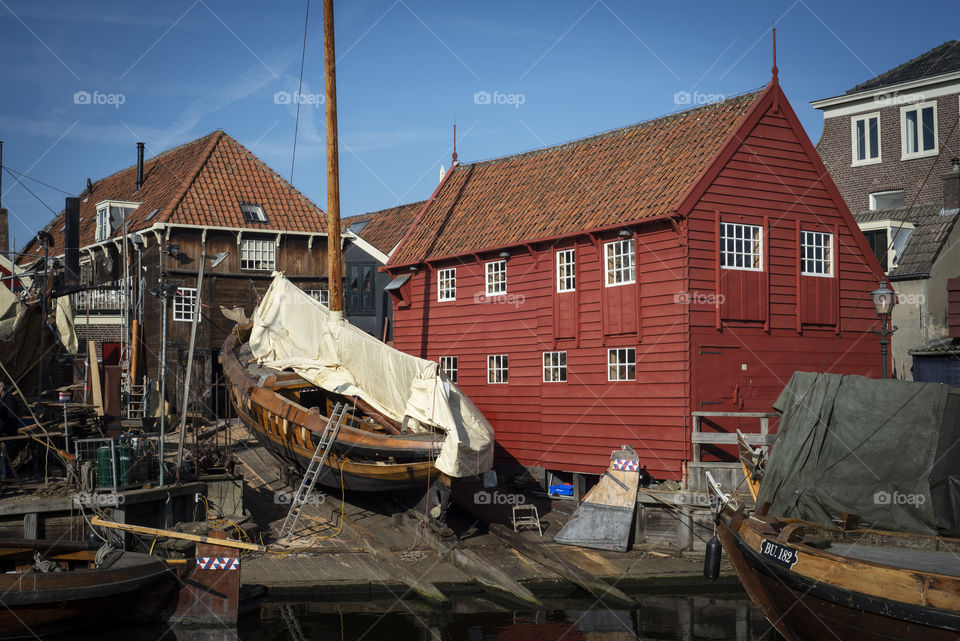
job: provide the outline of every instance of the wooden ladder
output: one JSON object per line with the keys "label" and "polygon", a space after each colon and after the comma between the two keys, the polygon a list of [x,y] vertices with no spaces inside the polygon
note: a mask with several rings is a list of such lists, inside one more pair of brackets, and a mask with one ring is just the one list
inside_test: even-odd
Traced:
{"label": "wooden ladder", "polygon": [[318,477],[327,459],[338,434],[346,413],[347,407],[346,403],[337,403],[327,422],[326,426],[319,439],[317,446],[296,494],[292,499],[290,509],[280,530],[279,540],[286,539],[293,533],[304,505],[308,502]]}

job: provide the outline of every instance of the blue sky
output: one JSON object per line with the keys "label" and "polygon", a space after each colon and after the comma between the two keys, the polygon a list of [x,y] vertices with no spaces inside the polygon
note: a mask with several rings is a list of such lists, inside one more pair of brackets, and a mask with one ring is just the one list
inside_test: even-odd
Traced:
{"label": "blue sky", "polygon": [[[808,102],[834,95],[955,37],[960,8],[951,3],[872,2],[868,4],[798,0],[755,2],[646,2],[611,0],[444,3],[409,0],[340,0],[336,7],[342,215],[352,215],[429,197],[442,165],[449,167],[453,121],[457,122],[460,161],[482,160],[570,140],[684,109],[683,96],[695,103],[760,88],[769,80],[771,63],[770,24],[776,21],[781,84],[815,143],[823,120]],[[298,89],[306,0],[267,3],[190,0],[146,3],[0,0],[0,140],[4,141],[4,165],[52,187],[21,179],[47,207],[3,172],[2,205],[10,210],[10,232],[19,248],[63,206],[64,192],[80,193],[88,177],[95,180],[135,163],[135,142],[146,141],[148,157],[222,127],[286,178],[290,178],[296,110],[289,97]],[[309,17],[294,184],[316,203],[326,208],[323,96],[322,3],[312,0]]]}

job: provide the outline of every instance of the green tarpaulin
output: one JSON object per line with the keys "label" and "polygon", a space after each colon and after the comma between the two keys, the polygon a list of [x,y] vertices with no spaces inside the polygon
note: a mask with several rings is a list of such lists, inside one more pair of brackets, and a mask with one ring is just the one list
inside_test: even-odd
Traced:
{"label": "green tarpaulin", "polygon": [[761,485],[758,504],[771,503],[770,514],[830,524],[844,513],[859,514],[864,524],[877,529],[960,537],[960,389],[942,384],[870,379],[865,377],[795,372],[774,405],[783,414],[777,436]]}

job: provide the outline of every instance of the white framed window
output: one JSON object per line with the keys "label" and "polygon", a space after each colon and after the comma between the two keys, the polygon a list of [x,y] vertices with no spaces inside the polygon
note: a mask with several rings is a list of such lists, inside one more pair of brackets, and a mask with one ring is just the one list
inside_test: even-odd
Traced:
{"label": "white framed window", "polygon": [[636,348],[613,348],[608,350],[608,381],[629,381],[636,380]]}
{"label": "white framed window", "polygon": [[852,157],[852,166],[880,163],[881,157],[880,112],[876,112],[868,114],[851,117]]}
{"label": "white framed window", "polygon": [[446,268],[438,270],[438,301],[452,301],[456,300],[456,268]]}
{"label": "white framed window", "polygon": [[570,292],[575,291],[576,286],[575,267],[575,249],[560,250],[556,252],[557,268],[557,292]]}
{"label": "white framed window", "polygon": [[450,379],[454,383],[458,382],[458,356],[442,356],[439,360],[439,364],[440,368]]}
{"label": "white framed window", "polygon": [[755,225],[721,222],[720,227],[721,268],[757,271],[762,271],[762,227]]}
{"label": "white framed window", "polygon": [[[179,287],[173,300],[173,321],[180,321],[191,322],[197,307],[197,288]],[[198,323],[202,321],[202,315],[198,314],[197,319]]]}
{"label": "white framed window", "polygon": [[635,274],[634,241],[630,239],[618,240],[605,243],[606,273],[606,286],[616,286],[634,283],[636,278]]}
{"label": "white framed window", "polygon": [[489,355],[487,367],[488,383],[494,384],[499,383],[508,383],[508,355]]}
{"label": "white framed window", "polygon": [[109,207],[104,207],[97,210],[96,242],[101,242],[105,240],[110,236],[111,230],[109,211]]}
{"label": "white framed window", "polygon": [[896,267],[915,229],[914,224],[909,221],[885,220],[862,222],[858,224],[870,248],[874,253],[885,273]]}
{"label": "white framed window", "polygon": [[892,190],[888,191],[876,192],[869,194],[869,206],[870,210],[877,210],[898,208],[904,206],[905,200],[903,190]]}
{"label": "white framed window", "polygon": [[329,290],[325,289],[317,289],[313,290],[309,290],[307,293],[313,298],[325,306],[329,307]]}
{"label": "white framed window", "polygon": [[240,249],[240,268],[243,270],[274,270],[276,265],[276,245],[274,240],[258,239],[242,239]]}
{"label": "white framed window", "polygon": [[921,103],[901,107],[901,125],[902,159],[906,159],[936,155],[938,151],[936,101]]}
{"label": "white framed window", "polygon": [[262,206],[258,204],[253,204],[241,203],[240,207],[243,217],[246,222],[261,223],[265,223],[269,221]]}
{"label": "white framed window", "polygon": [[486,295],[492,295],[505,294],[507,290],[506,260],[489,261],[485,265],[485,275]]}
{"label": "white framed window", "polygon": [[543,352],[543,382],[567,382],[567,355],[566,351]]}
{"label": "white framed window", "polygon": [[801,273],[805,276],[833,277],[833,237],[832,233],[801,230]]}

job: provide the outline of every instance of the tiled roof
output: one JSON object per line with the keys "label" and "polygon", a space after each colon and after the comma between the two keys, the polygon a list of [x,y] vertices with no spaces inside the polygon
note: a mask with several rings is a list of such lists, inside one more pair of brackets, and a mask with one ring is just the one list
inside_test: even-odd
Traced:
{"label": "tiled roof", "polygon": [[954,72],[960,71],[960,42],[951,40],[900,65],[846,91],[846,94],[852,94],[907,82]]}
{"label": "tiled roof", "polygon": [[[157,223],[200,225],[279,231],[326,232],[325,213],[234,139],[223,131],[216,131],[203,137],[161,153],[144,161],[143,185],[136,191],[136,164],[93,183],[93,192],[80,194],[80,247],[92,245],[96,243],[96,204],[105,200],[140,202],[140,206],[128,216],[128,233],[147,228]],[[44,228],[56,240],[50,255],[63,254],[63,212]],[[266,223],[246,222],[239,207],[241,203],[260,204],[268,218]],[[34,240],[23,250],[28,253],[33,251]],[[122,233],[118,228],[110,237],[117,237]]]}
{"label": "tiled roof", "polygon": [[421,210],[426,201],[420,201],[373,212],[353,216],[342,220],[343,229],[347,229],[352,225],[363,222],[367,223],[357,235],[378,249],[385,254],[389,254],[401,239],[416,216]]}
{"label": "tiled roof", "polygon": [[486,161],[454,166],[418,223],[391,259],[390,264],[401,264],[556,237],[564,234],[650,218],[672,212],[761,95],[759,91],[552,147]]}
{"label": "tiled roof", "polygon": [[940,205],[926,204],[892,209],[874,210],[857,213],[854,217],[858,224],[873,221],[904,221],[913,223],[914,229],[895,267],[888,275],[893,279],[920,274],[928,274],[939,255],[957,220],[957,210],[944,211]]}
{"label": "tiled roof", "polygon": [[960,339],[946,337],[935,339],[909,350],[910,355],[955,355],[960,354]]}

